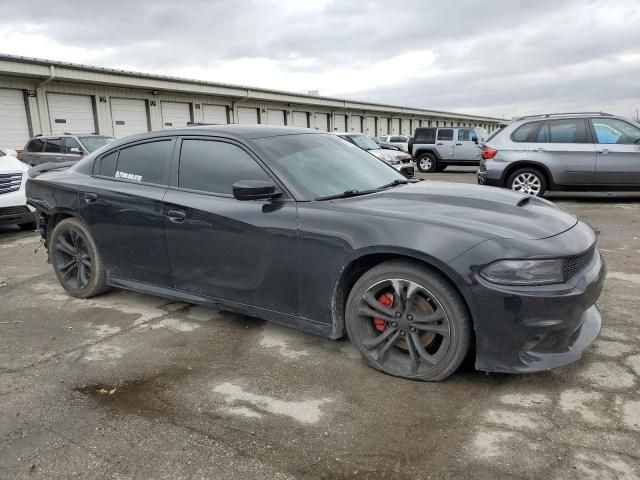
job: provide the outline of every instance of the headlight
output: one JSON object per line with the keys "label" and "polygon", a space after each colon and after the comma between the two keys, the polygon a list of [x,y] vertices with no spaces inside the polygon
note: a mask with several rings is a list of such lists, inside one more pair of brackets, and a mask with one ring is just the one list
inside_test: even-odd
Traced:
{"label": "headlight", "polygon": [[501,260],[490,264],[480,271],[480,275],[485,279],[493,283],[505,285],[538,285],[560,283],[564,283],[564,261],[561,259],[550,259],[548,260]]}
{"label": "headlight", "polygon": [[381,153],[374,153],[375,156],[380,159],[386,162],[388,162],[392,160],[392,158],[388,155]]}

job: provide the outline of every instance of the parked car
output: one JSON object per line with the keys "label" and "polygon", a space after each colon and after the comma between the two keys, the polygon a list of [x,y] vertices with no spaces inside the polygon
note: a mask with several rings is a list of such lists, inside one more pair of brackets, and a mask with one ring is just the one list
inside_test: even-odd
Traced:
{"label": "parked car", "polygon": [[449,165],[473,166],[479,164],[480,158],[481,143],[487,136],[486,131],[480,127],[424,127],[416,129],[414,137],[409,143],[408,150],[416,160],[418,169],[422,172],[430,172],[443,171]]}
{"label": "parked car", "polygon": [[483,149],[478,178],[479,184],[510,188],[515,191],[530,195],[543,196],[547,190],[640,190],[640,125],[628,119],[604,113],[580,113],[576,114],[551,114],[523,117],[506,126],[488,140]]}
{"label": "parked car", "polygon": [[596,304],[605,280],[605,266],[596,246],[596,235],[588,225],[549,202],[500,189],[408,179],[381,161],[331,134],[287,127],[227,125],[157,131],[124,138],[72,165],[51,164],[32,167],[27,185],[28,202],[37,208],[40,228],[56,277],[70,295],[83,298],[95,296],[114,286],[244,313],[335,339],[348,334],[369,365],[391,375],[418,380],[442,380],[454,372],[470,351],[480,371],[527,372],[546,370],[576,361],[598,335],[602,319]]}
{"label": "parked car", "polygon": [[0,224],[4,225],[11,224],[16,224],[21,228],[27,230],[31,230],[35,229],[35,218],[34,214],[35,210],[33,207],[28,207],[26,203],[25,188],[28,166],[16,159],[16,150],[0,148]]}
{"label": "parked car", "polygon": [[335,135],[364,150],[387,163],[407,177],[410,178],[414,176],[415,172],[415,165],[411,156],[403,152],[399,151],[381,149],[371,138],[361,133],[336,132]]}
{"label": "parked car", "polygon": [[368,137],[372,140],[382,149],[401,151],[402,150],[398,147],[389,143],[385,142],[384,142],[378,137]]}
{"label": "parked car", "polygon": [[20,158],[24,162],[32,166],[50,162],[61,162],[76,161],[101,147],[114,141],[114,137],[92,134],[81,135],[67,134],[62,135],[39,135],[29,140],[24,149]]}
{"label": "parked car", "polygon": [[380,137],[383,142],[386,142],[398,147],[404,152],[408,152],[408,148],[409,136],[401,135],[389,135]]}

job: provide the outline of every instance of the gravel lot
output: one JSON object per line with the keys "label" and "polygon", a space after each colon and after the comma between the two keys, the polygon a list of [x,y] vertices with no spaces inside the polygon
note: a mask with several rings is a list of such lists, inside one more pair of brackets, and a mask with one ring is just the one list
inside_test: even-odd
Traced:
{"label": "gravel lot", "polygon": [[[255,319],[119,290],[91,300],[71,299],[59,286],[44,254],[36,234],[0,226],[0,478],[152,478],[156,479],[353,478],[425,479],[430,478],[551,478],[574,479],[640,478],[640,194],[558,194],[547,197],[594,225],[610,272],[600,304],[604,318],[602,334],[580,363],[547,373],[520,376],[478,373],[468,365],[443,384],[425,384],[399,380],[367,368],[347,341],[332,341],[299,333]],[[434,180],[476,182],[471,169],[457,168],[428,176]]]}

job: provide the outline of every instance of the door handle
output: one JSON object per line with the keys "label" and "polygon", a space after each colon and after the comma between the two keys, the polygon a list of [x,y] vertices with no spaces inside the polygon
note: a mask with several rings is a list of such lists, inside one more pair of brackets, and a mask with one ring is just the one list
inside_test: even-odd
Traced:
{"label": "door handle", "polygon": [[539,148],[535,148],[530,151],[534,152],[543,152],[544,150],[543,148],[537,147]]}
{"label": "door handle", "polygon": [[84,193],[84,199],[85,203],[90,204],[92,204],[96,202],[98,198],[97,194],[93,193]]}
{"label": "door handle", "polygon": [[597,150],[596,153],[604,155],[606,155],[610,153],[610,150],[605,148],[603,149]]}
{"label": "door handle", "polygon": [[169,210],[167,214],[169,218],[170,221],[174,223],[181,223],[185,220],[186,216],[185,212],[184,211],[176,210]]}
{"label": "door handle", "polygon": [[463,144],[461,143],[457,143],[454,145],[458,146],[462,146]]}
{"label": "door handle", "polygon": [[437,143],[437,145],[441,146],[445,144],[442,143]]}

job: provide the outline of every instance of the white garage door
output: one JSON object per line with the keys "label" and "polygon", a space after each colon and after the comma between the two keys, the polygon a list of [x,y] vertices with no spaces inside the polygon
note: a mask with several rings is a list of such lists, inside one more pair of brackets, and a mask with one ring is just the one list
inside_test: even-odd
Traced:
{"label": "white garage door", "polygon": [[268,125],[274,125],[285,126],[285,114],[284,110],[269,109],[267,112],[268,116]]}
{"label": "white garage door", "polygon": [[366,117],[366,128],[364,133],[365,133],[370,136],[377,136],[376,128],[376,124],[375,117]]}
{"label": "white garage door", "polygon": [[411,120],[409,119],[402,119],[401,124],[401,133],[404,135],[409,135],[410,133],[411,128],[410,125]]}
{"label": "white garage door", "polygon": [[391,130],[390,134],[392,135],[396,135],[400,133],[400,120],[397,118],[393,118],[391,122]]}
{"label": "white garage door", "polygon": [[149,131],[148,118],[146,104],[144,100],[132,99],[111,98],[111,109],[114,137],[119,138],[130,135]]}
{"label": "white garage door", "polygon": [[346,116],[342,114],[337,114],[335,115],[334,116],[334,131],[341,132],[345,132],[347,131],[346,126]]}
{"label": "white garage door", "polygon": [[327,132],[328,130],[329,132],[328,118],[328,114],[324,113],[317,113],[314,115],[315,123],[315,128],[318,130]]}
{"label": "white garage door", "polygon": [[22,150],[30,137],[24,97],[22,90],[4,89],[0,89],[0,147],[13,148],[11,149]]}
{"label": "white garage door", "polygon": [[259,124],[258,117],[258,108],[238,107],[238,122],[236,123],[243,124]]}
{"label": "white garage door", "polygon": [[362,117],[357,115],[352,115],[351,118],[351,131],[355,132],[359,132],[362,133],[363,131],[362,126],[363,128],[362,121]]}
{"label": "white garage door", "polygon": [[295,127],[308,128],[308,116],[306,112],[300,112],[294,111],[292,115],[293,117],[293,126]]}
{"label": "white garage door", "polygon": [[383,136],[388,134],[389,120],[387,117],[381,117],[379,120],[378,124],[378,128],[379,132],[378,136]]}
{"label": "white garage door", "polygon": [[204,104],[202,108],[203,108],[203,119],[204,123],[211,124],[227,124],[228,122],[227,106],[221,105],[208,105]]}
{"label": "white garage door", "polygon": [[188,122],[191,122],[191,112],[189,103],[175,102],[161,102],[163,128],[183,127],[187,126]]}
{"label": "white garage door", "polygon": [[90,133],[96,132],[96,128],[92,101],[90,96],[48,93],[47,100],[52,134],[62,134],[66,132],[77,134]]}

